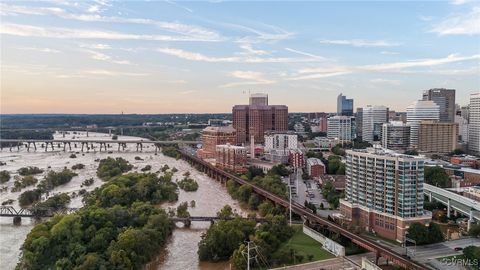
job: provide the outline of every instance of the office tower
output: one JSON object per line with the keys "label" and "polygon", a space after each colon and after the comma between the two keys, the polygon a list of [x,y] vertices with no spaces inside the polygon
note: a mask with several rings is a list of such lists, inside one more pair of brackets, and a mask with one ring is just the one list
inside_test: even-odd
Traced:
{"label": "office tower", "polygon": [[406,231],[410,224],[415,222],[428,223],[431,219],[431,213],[423,210],[424,196],[423,192],[424,176],[424,158],[399,154],[395,152],[380,148],[370,148],[363,150],[346,150],[346,175],[345,198],[340,201],[340,210],[347,222],[366,228],[384,237],[402,242]]}
{"label": "office tower", "polygon": [[389,111],[389,122],[392,121],[400,121],[405,123],[406,121],[406,113],[404,112],[398,112],[390,110]]}
{"label": "office tower", "polygon": [[251,94],[249,98],[249,105],[263,105],[267,106],[268,104],[268,96],[267,94],[259,93],[253,93],[255,94]]}
{"label": "office tower", "polygon": [[355,127],[355,118],[350,116],[334,116],[327,119],[327,137],[331,139],[337,139],[341,141],[351,141],[355,138],[356,134]]}
{"label": "office tower", "polygon": [[413,104],[407,107],[407,124],[409,124],[411,128],[410,133],[410,147],[414,147],[414,148],[418,147],[418,133],[420,122],[424,120],[434,120],[439,121],[439,106],[433,101],[428,101],[420,100],[413,103]]}
{"label": "office tower", "polygon": [[284,131],[288,130],[288,107],[284,105],[235,105],[232,110],[233,118],[233,126],[237,133],[237,144],[242,144],[250,141],[252,135],[253,135],[255,143],[264,143],[264,133],[268,131]]}
{"label": "office tower", "polygon": [[382,129],[382,125],[388,121],[388,117],[389,109],[384,106],[373,106],[369,105],[363,108],[362,132],[362,140],[372,143],[381,139]]}
{"label": "office tower", "polygon": [[324,163],[319,159],[317,158],[308,158],[307,161],[307,172],[309,176],[314,177],[320,177],[320,176],[325,174],[326,172]]}
{"label": "office tower", "polygon": [[220,168],[235,172],[245,172],[247,169],[247,152],[245,147],[238,146],[227,144],[223,145],[216,145],[216,153],[215,158],[216,162],[216,166]]}
{"label": "office tower", "polygon": [[446,154],[451,152],[456,149],[458,136],[457,131],[457,124],[453,123],[433,121],[421,121],[420,123],[418,135],[418,149],[420,152],[436,154]]}
{"label": "office tower", "polygon": [[298,138],[296,134],[292,133],[277,133],[269,132],[264,136],[265,146],[264,150],[267,152],[271,150],[286,150],[297,149],[298,147]]}
{"label": "office tower", "polygon": [[468,148],[471,154],[480,155],[480,92],[470,95],[469,116]]}
{"label": "office tower", "polygon": [[382,147],[388,149],[400,151],[404,151],[409,148],[410,140],[410,128],[411,127],[400,121],[393,121],[389,123],[384,123],[382,127]]}
{"label": "office tower", "polygon": [[464,144],[468,144],[468,134],[469,124],[467,119],[460,115],[455,115],[455,123],[458,125],[459,141]]}
{"label": "office tower", "polygon": [[439,106],[440,114],[440,122],[454,122],[455,108],[455,89],[436,88],[434,89],[426,90],[423,94],[423,100],[430,100],[435,102]]}
{"label": "office tower", "polygon": [[354,104],[353,99],[347,99],[345,95],[344,97],[341,93],[337,98],[337,114],[342,116],[353,116],[353,108]]}
{"label": "office tower", "polygon": [[217,127],[208,127],[202,130],[202,148],[197,151],[199,157],[205,159],[214,158],[217,145],[230,144],[234,145],[236,141],[236,133],[235,129],[231,126],[219,126]]}
{"label": "office tower", "polygon": [[357,138],[361,138],[363,141],[363,108],[360,107],[356,109],[355,120],[356,118],[356,136]]}

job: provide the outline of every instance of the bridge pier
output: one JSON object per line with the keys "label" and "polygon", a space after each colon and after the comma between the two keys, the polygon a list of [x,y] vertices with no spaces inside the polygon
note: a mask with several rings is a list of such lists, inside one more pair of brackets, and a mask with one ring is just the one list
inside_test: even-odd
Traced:
{"label": "bridge pier", "polygon": [[17,216],[13,217],[13,225],[17,225],[15,226],[21,225],[21,218],[20,216]]}
{"label": "bridge pier", "polygon": [[451,213],[451,201],[452,200],[448,199],[447,204],[447,218],[450,218],[451,216],[450,211]]}

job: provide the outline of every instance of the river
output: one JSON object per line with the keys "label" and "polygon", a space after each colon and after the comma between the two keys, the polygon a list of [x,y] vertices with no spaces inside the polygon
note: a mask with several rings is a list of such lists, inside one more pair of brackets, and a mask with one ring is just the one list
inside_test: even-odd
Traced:
{"label": "river", "polygon": [[[185,192],[179,189],[179,199],[176,203],[162,205],[162,207],[176,207],[180,202],[196,200],[196,206],[188,209],[191,215],[214,216],[224,205],[229,204],[233,209],[243,215],[247,214],[240,208],[238,203],[230,197],[224,186],[196,170],[183,160],[176,160],[159,153],[155,155],[153,147],[145,147],[143,152],[135,152],[136,145],[127,146],[126,152],[117,152],[115,146],[112,153],[93,151],[76,154],[77,158],[70,158],[71,152],[55,151],[39,149],[35,152],[22,149],[18,152],[13,148],[11,153],[7,147],[0,154],[0,161],[7,164],[0,166],[0,170],[8,170],[13,178],[8,182],[0,186],[8,186],[8,192],[0,192],[0,203],[9,199],[15,200],[12,206],[18,208],[18,196],[23,192],[34,188],[28,187],[19,192],[12,193],[13,179],[20,167],[35,166],[45,170],[42,174],[36,176],[39,181],[44,177],[49,170],[59,171],[65,167],[69,167],[80,162],[86,167],[75,172],[79,174],[73,178],[71,182],[55,188],[49,195],[65,192],[71,194],[80,190],[81,183],[86,179],[93,177],[95,180],[93,185],[84,188],[89,192],[103,183],[96,175],[97,160],[108,157],[122,157],[134,165],[133,171],[138,171],[146,165],[152,165],[152,172],[158,171],[164,165],[177,168],[174,178],[181,178],[183,173],[190,172],[192,178],[198,182],[200,188],[195,192]],[[175,229],[172,236],[167,245],[153,261],[146,266],[147,270],[164,269],[229,269],[228,263],[199,263],[197,252],[198,244],[202,234],[208,229],[210,223],[194,222],[189,229],[181,228]],[[20,255],[20,248],[27,235],[34,225],[30,218],[23,218],[21,226],[13,226],[12,218],[0,217],[0,251],[1,257],[0,270],[9,270],[14,269]],[[89,132],[88,139],[108,140],[112,138],[107,134]],[[65,138],[87,139],[86,132],[78,134],[66,134]],[[71,200],[70,207],[82,207],[81,196]],[[119,136],[118,140],[137,140],[142,138],[127,136]],[[54,134],[55,139],[64,138],[61,134]],[[136,160],[137,156],[144,160]]]}

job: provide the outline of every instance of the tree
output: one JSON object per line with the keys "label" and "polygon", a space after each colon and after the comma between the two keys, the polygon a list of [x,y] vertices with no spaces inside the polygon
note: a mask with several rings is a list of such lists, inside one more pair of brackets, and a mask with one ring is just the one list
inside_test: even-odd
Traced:
{"label": "tree", "polygon": [[35,190],[31,190],[23,192],[19,197],[19,204],[22,208],[23,207],[30,205],[35,202],[39,201],[41,196],[41,191],[38,189],[33,189]]}
{"label": "tree", "polygon": [[477,225],[472,225],[468,233],[469,233],[470,236],[479,237],[480,235],[480,224],[475,224]]}
{"label": "tree", "polygon": [[429,244],[434,243],[436,243],[444,241],[443,233],[441,231],[439,225],[438,226],[435,222],[434,224],[432,221],[428,227],[428,233],[427,231],[428,237],[428,242]]}
{"label": "tree", "polygon": [[444,168],[437,166],[432,167],[430,166],[426,166],[424,170],[425,176],[425,182],[428,184],[443,188],[450,187],[450,179],[446,172]]}
{"label": "tree", "polygon": [[231,207],[230,205],[226,205],[218,212],[217,213],[217,217],[221,218],[222,219],[227,219],[232,217],[233,216],[233,212]]}
{"label": "tree", "polygon": [[269,171],[268,174],[272,175],[287,176],[291,173],[290,172],[284,164],[274,165]]}
{"label": "tree", "polygon": [[120,175],[123,173],[130,171],[133,167],[129,162],[124,159],[119,157],[114,159],[115,158],[108,157],[105,159],[100,160],[100,161],[97,171],[97,175],[100,179],[104,180],[108,180],[112,177]]}
{"label": "tree", "polygon": [[247,173],[246,175],[249,180],[251,180],[257,176],[264,176],[263,170],[262,169],[251,166],[248,169]]}
{"label": "tree", "polygon": [[469,260],[470,260],[471,264],[476,265],[478,270],[478,266],[480,262],[480,247],[476,246],[469,246],[465,248],[464,247],[463,252],[464,256]]}
{"label": "tree", "polygon": [[190,217],[190,215],[188,211],[188,202],[182,202],[177,208],[177,217],[184,218]]}
{"label": "tree", "polygon": [[420,223],[412,223],[408,229],[408,237],[411,239],[415,240],[417,245],[422,245],[427,243],[428,241],[428,232],[427,227]]}
{"label": "tree", "polygon": [[403,153],[407,155],[417,156],[419,155],[419,154],[417,150],[408,150]]}
{"label": "tree", "polygon": [[0,183],[5,183],[9,181],[11,177],[9,172],[5,170],[1,170],[3,171],[0,171]]}

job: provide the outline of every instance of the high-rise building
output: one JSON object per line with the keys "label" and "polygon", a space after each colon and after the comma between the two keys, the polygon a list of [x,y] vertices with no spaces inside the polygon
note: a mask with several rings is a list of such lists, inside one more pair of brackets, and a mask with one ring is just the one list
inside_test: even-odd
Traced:
{"label": "high-rise building", "polygon": [[227,144],[223,145],[216,145],[216,153],[215,158],[217,167],[235,172],[245,172],[247,167],[247,152],[245,147],[238,146]]}
{"label": "high-rise building", "polygon": [[198,150],[198,156],[204,159],[215,158],[216,145],[230,144],[234,145],[236,141],[236,133],[235,129],[231,126],[220,126],[216,127],[209,127],[205,128],[202,132],[202,148]]}
{"label": "high-rise building", "polygon": [[455,105],[455,89],[436,88],[428,90],[424,91],[423,96],[423,100],[430,100],[435,102],[439,106],[440,114],[440,122],[454,122],[455,110],[456,112]]}
{"label": "high-rise building", "polygon": [[355,117],[356,121],[356,136],[357,138],[361,138],[363,141],[363,108],[360,107],[356,109]]}
{"label": "high-rise building", "polygon": [[[237,132],[237,144],[249,142],[253,135],[255,143],[264,143],[264,133],[267,131],[284,131],[288,130],[288,107],[284,105],[235,105],[232,110],[233,116],[233,126]],[[261,99],[254,98],[253,102],[256,103]],[[269,102],[263,98],[264,102]]]}
{"label": "high-rise building", "polygon": [[418,132],[421,121],[426,120],[434,120],[439,121],[439,106],[433,101],[418,100],[413,103],[413,104],[407,107],[407,123],[411,126],[410,137],[410,147],[418,148]]}
{"label": "high-rise building", "polygon": [[370,148],[363,150],[346,150],[346,176],[345,199],[340,201],[340,211],[347,221],[387,238],[403,242],[406,231],[410,224],[415,222],[428,223],[431,219],[431,213],[423,210],[424,197],[423,191],[424,177],[424,158],[399,154],[395,152],[379,148]]}
{"label": "high-rise building", "polygon": [[468,148],[470,152],[475,155],[480,155],[480,92],[470,95],[469,116]]}
{"label": "high-rise building", "polygon": [[368,105],[362,109],[363,113],[362,128],[362,140],[372,143],[381,139],[382,131],[382,125],[388,122],[388,115],[389,109],[384,106],[374,106]]}
{"label": "high-rise building", "polygon": [[409,148],[410,140],[410,127],[404,123],[399,121],[391,121],[393,122],[383,124],[382,129],[382,147],[388,149],[400,151],[404,151]]}
{"label": "high-rise building", "polygon": [[458,134],[457,133],[458,127],[456,123],[441,122],[435,121],[424,121],[420,122],[419,130],[418,135],[418,149],[420,152],[436,154],[446,154],[456,149],[457,145]]}
{"label": "high-rise building", "polygon": [[253,93],[255,94],[251,94],[249,98],[249,105],[263,105],[267,106],[268,104],[268,96],[267,94],[259,93]]}
{"label": "high-rise building", "polygon": [[267,152],[271,150],[288,150],[297,149],[298,147],[298,138],[296,134],[292,133],[278,133],[270,132],[265,135],[265,146],[264,150]]}
{"label": "high-rise building", "polygon": [[341,141],[351,141],[355,138],[356,134],[355,127],[355,118],[350,116],[334,116],[329,118],[328,117],[327,130],[327,137],[331,139],[337,139]]}
{"label": "high-rise building", "polygon": [[337,98],[337,114],[342,116],[353,116],[353,111],[354,103],[353,99],[347,99],[345,95],[344,97],[341,93]]}

